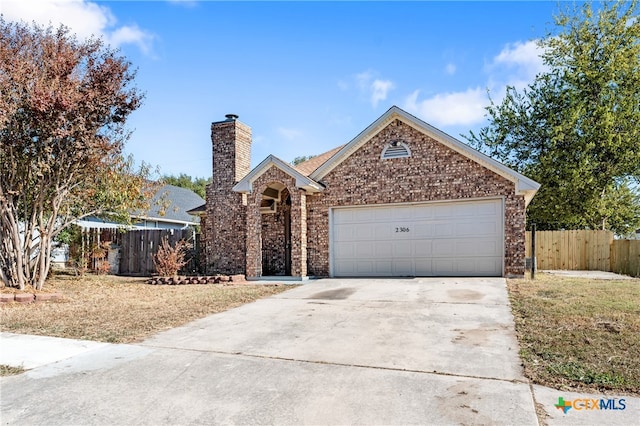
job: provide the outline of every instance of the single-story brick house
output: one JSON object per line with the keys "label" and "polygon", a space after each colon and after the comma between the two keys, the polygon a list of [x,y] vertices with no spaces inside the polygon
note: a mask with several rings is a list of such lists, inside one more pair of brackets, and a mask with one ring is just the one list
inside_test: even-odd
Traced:
{"label": "single-story brick house", "polygon": [[231,114],[223,121],[212,123],[213,179],[207,191],[203,229],[207,264],[210,271],[228,274],[245,274],[250,279],[273,275],[303,278],[310,276],[523,276],[525,261],[525,210],[540,185],[404,111],[395,105],[348,143],[296,166],[271,155],[254,168],[250,169],[251,129]]}

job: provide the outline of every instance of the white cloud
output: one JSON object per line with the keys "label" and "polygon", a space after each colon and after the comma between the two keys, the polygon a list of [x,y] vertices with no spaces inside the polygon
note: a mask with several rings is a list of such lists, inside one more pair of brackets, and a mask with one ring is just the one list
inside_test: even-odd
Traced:
{"label": "white cloud", "polygon": [[118,21],[109,8],[87,0],[2,0],[2,13],[7,21],[24,21],[28,23],[33,22],[45,26],[51,24],[55,26],[62,24],[69,27],[79,38],[88,38],[93,35],[101,37],[115,48],[128,43],[138,45],[143,52],[148,53],[150,49],[153,36],[135,25],[116,27]]}
{"label": "white cloud", "polygon": [[503,85],[512,85],[519,89],[524,87],[533,81],[536,75],[547,70],[541,57],[542,51],[535,40],[526,42],[518,42],[507,44],[499,54],[494,57],[487,69],[490,75],[490,81],[496,81]]}
{"label": "white cloud", "polygon": [[388,92],[394,88],[395,86],[393,82],[389,80],[383,80],[375,79],[371,85],[372,92],[371,95],[371,102],[374,108],[377,106],[378,102],[386,100]]}
{"label": "white cloud", "polygon": [[367,89],[370,84],[370,83],[373,78],[373,71],[369,70],[368,70],[361,73],[355,75],[355,79],[357,83],[361,90],[367,90]]}
{"label": "white cloud", "polygon": [[[509,43],[485,66],[486,84],[470,87],[465,90],[440,93],[421,99],[420,90],[416,90],[405,98],[404,108],[428,122],[437,126],[454,126],[458,125],[471,126],[481,123],[485,120],[486,108],[490,103],[487,93],[487,89],[491,91],[494,102],[500,103],[505,93],[505,89],[507,85],[513,86],[520,90],[533,82],[536,75],[547,70],[540,55],[542,52],[535,41]],[[455,73],[456,69],[454,64],[450,63],[445,66],[445,72],[451,74]]]}
{"label": "white cloud", "polygon": [[493,62],[496,64],[505,64],[510,65],[525,66],[530,68],[539,69],[542,67],[542,61],[540,55],[542,51],[538,46],[536,41],[521,42],[518,42],[507,44],[505,48],[494,58]]}
{"label": "white cloud", "polygon": [[140,29],[136,24],[132,26],[124,26],[117,29],[110,34],[107,41],[114,46],[118,46],[129,43],[138,45],[139,49],[146,54],[150,53],[153,37],[148,33]]}
{"label": "white cloud", "polygon": [[299,130],[291,128],[278,127],[277,131],[279,135],[287,140],[292,141],[299,139],[303,134],[303,132]]}
{"label": "white cloud", "polygon": [[485,107],[488,103],[486,91],[478,87],[461,92],[454,92],[441,94],[437,94],[427,99],[419,100],[419,90],[415,91],[406,98],[403,107],[408,111],[424,119],[431,124],[438,126],[471,125],[480,122],[484,119]]}
{"label": "white cloud", "polygon": [[385,80],[376,78],[376,73],[370,69],[356,75],[355,79],[360,90],[364,95],[368,97],[374,109],[380,101],[386,100],[389,92],[395,88],[395,84],[390,80]]}

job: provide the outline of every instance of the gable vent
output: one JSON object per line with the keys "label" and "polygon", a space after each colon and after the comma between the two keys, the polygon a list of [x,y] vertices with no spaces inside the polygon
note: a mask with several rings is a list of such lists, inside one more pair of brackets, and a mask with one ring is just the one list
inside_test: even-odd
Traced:
{"label": "gable vent", "polygon": [[382,152],[381,157],[383,159],[405,158],[411,156],[411,153],[407,145],[403,142],[393,141],[386,146]]}

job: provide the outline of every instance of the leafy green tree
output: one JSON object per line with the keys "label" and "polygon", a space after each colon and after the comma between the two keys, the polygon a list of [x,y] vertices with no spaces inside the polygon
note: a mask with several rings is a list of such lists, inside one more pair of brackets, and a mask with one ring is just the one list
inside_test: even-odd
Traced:
{"label": "leafy green tree", "polygon": [[22,23],[9,23],[0,18],[0,277],[4,285],[23,289],[27,284],[41,290],[48,273],[53,240],[76,220],[85,216],[109,212],[126,217],[128,209],[141,206],[149,197],[146,191],[148,175],[146,166],[135,168],[132,159],[122,156],[123,145],[130,133],[123,126],[129,114],[140,106],[142,95],[131,85],[135,75],[127,61],[95,39],[80,41],[63,26],[56,30]]}
{"label": "leafy green tree", "polygon": [[291,162],[291,164],[295,166],[302,163],[307,161],[317,156],[315,155],[310,155],[308,156],[299,156],[294,158]]}
{"label": "leafy green tree", "polygon": [[637,1],[605,3],[595,11],[590,2],[555,17],[556,31],[546,35],[539,43],[547,70],[537,76],[534,82],[521,92],[508,86],[504,100],[499,105],[492,101],[487,109],[490,123],[476,134],[471,132],[467,139],[480,149],[541,183],[542,187],[528,208],[528,222],[537,222],[540,229],[578,228],[609,229],[623,235],[640,226],[640,204],[638,200],[638,184],[640,178],[640,20],[636,12]]}
{"label": "leafy green tree", "polygon": [[176,186],[192,190],[194,192],[204,199],[206,199],[206,186],[211,182],[211,178],[206,179],[198,177],[194,178],[188,175],[182,173],[177,176],[170,175],[166,175],[162,177],[162,181],[167,184]]}

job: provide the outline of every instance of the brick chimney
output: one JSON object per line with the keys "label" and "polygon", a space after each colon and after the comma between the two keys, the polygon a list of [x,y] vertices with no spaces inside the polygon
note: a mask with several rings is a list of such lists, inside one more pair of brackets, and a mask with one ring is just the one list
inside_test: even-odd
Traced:
{"label": "brick chimney", "polygon": [[213,165],[212,182],[207,188],[205,246],[207,263],[206,268],[208,273],[235,274],[244,274],[246,266],[245,258],[246,254],[246,195],[237,193],[232,191],[233,186],[249,173],[250,169],[251,139],[251,128],[237,120],[238,116],[234,114],[226,114],[226,120],[212,123],[211,128],[211,135],[213,155]]}

